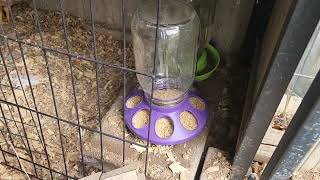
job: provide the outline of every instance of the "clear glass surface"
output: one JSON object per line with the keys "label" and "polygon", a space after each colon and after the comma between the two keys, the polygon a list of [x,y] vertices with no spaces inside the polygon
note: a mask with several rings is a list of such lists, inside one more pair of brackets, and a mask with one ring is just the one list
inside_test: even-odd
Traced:
{"label": "clear glass surface", "polygon": [[[156,77],[154,88],[154,103],[166,105],[179,102],[192,84],[194,79],[196,64],[196,56],[198,45],[199,30],[200,26],[199,19],[194,9],[186,2],[178,0],[160,0],[159,23],[157,45],[157,51],[155,52],[157,15],[157,1],[148,1],[141,5],[137,10],[132,21],[131,29],[133,37],[133,44],[135,59],[135,66],[138,71],[148,74],[153,74],[153,63],[155,68],[154,70]],[[137,75],[138,80],[147,97],[151,95],[152,79],[142,75]],[[156,56],[154,65],[154,58],[156,52]]]}

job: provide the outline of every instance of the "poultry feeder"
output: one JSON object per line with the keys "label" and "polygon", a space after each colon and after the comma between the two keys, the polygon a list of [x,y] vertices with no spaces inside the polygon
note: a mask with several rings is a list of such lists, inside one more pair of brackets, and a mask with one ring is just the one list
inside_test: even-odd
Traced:
{"label": "poultry feeder", "polygon": [[[149,139],[151,143],[165,145],[172,145],[182,143],[190,140],[200,134],[204,129],[208,116],[207,102],[194,91],[189,90],[193,83],[195,75],[199,32],[200,25],[198,16],[192,6],[183,1],[175,0],[161,0],[158,10],[156,1],[150,1],[139,6],[133,17],[131,27],[136,70],[145,74],[154,74],[154,81],[151,77],[141,74],[137,74],[137,78],[141,88],[135,89],[126,97],[125,114],[125,122],[128,128],[136,135],[145,140]],[[157,22],[157,12],[159,12],[159,18]]]}

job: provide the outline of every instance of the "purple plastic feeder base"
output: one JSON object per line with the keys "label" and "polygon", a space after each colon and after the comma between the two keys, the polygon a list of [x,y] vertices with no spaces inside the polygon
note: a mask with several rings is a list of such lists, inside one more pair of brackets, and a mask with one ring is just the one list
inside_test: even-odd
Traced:
{"label": "purple plastic feeder base", "polygon": [[[152,104],[152,108],[150,122],[151,122],[150,127],[149,138],[150,142],[154,144],[167,145],[171,145],[180,144],[190,140],[194,138],[201,133],[204,129],[207,121],[208,115],[208,110],[206,101],[199,96],[194,92],[189,91],[185,96],[182,102],[173,106],[160,106]],[[125,122],[128,128],[135,134],[144,140],[148,139],[148,124],[141,128],[135,128],[132,123],[132,119],[136,113],[142,110],[149,110],[150,112],[150,107],[149,103],[146,99],[142,90],[138,89],[130,93],[127,97],[126,102],[131,98],[136,96],[140,96],[142,100],[139,104],[132,108],[125,107],[124,114],[125,112]],[[170,137],[166,138],[161,138],[157,135],[155,131],[156,121],[161,118],[166,118],[172,121],[173,128],[173,132]],[[193,130],[189,130],[184,127],[183,126],[180,121],[180,114],[185,111],[189,112],[197,119],[197,127]],[[205,105],[205,109],[200,110],[192,106],[189,100],[190,97],[195,97],[202,101]]]}

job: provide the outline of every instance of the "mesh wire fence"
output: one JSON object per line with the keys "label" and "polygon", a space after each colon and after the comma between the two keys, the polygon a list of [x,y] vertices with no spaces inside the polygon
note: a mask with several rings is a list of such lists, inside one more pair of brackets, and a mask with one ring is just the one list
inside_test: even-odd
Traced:
{"label": "mesh wire fence", "polygon": [[[151,82],[156,78],[154,74],[145,74],[134,69],[131,46],[127,39],[126,14],[127,7],[126,0],[122,0],[121,9],[122,32],[120,41],[116,41],[97,30],[104,26],[95,22],[95,0],[83,5],[89,7],[90,19],[85,21],[79,18],[74,17],[65,12],[64,1],[59,0],[57,6],[59,11],[44,11],[38,9],[36,0],[32,0],[32,5],[24,8],[16,8],[10,5],[14,1],[6,0],[5,15],[9,15],[7,24],[1,23],[1,34],[2,42],[0,52],[1,61],[0,66],[1,70],[0,77],[1,82],[0,91],[0,132],[0,150],[2,154],[1,164],[26,174],[26,176],[41,179],[48,179],[65,178],[76,179],[87,175],[89,171],[84,164],[87,159],[86,153],[95,155],[99,170],[107,171],[111,168],[104,162],[111,157],[107,150],[106,139],[122,143],[115,158],[118,166],[127,164],[126,150],[130,144],[145,148],[143,171],[147,174],[148,168],[149,139],[145,142],[136,140],[127,130],[123,121],[123,116],[111,116],[110,125],[119,127],[117,132],[109,131],[108,127],[103,127],[102,119],[117,99],[119,91],[122,97],[126,97],[129,87],[128,83],[138,74],[149,77]],[[120,98],[124,107],[126,98]],[[159,17],[159,0],[158,0],[157,17]],[[89,142],[98,137],[98,141],[91,143]],[[152,108],[150,103],[150,113],[152,113]]]}

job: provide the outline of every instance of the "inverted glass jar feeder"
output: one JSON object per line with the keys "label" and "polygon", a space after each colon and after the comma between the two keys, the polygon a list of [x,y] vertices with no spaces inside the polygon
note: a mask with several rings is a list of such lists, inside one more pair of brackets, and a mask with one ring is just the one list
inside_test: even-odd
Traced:
{"label": "inverted glass jar feeder", "polygon": [[[155,144],[170,145],[182,143],[187,141],[195,137],[204,130],[208,115],[207,105],[205,101],[194,92],[188,91],[194,80],[196,65],[199,31],[200,26],[198,17],[194,9],[190,5],[183,1],[177,0],[160,0],[158,27],[157,29],[157,1],[149,1],[141,5],[137,10],[134,15],[131,26],[131,30],[133,37],[133,44],[135,60],[135,66],[138,71],[147,74],[156,74],[153,82],[151,77],[136,74],[141,88],[130,93],[126,99],[125,112],[125,121],[130,130],[143,139],[148,139],[148,127],[150,126],[149,136],[150,142]],[[152,104],[152,111],[150,114],[150,101]],[[158,31],[156,36],[156,29]]]}

